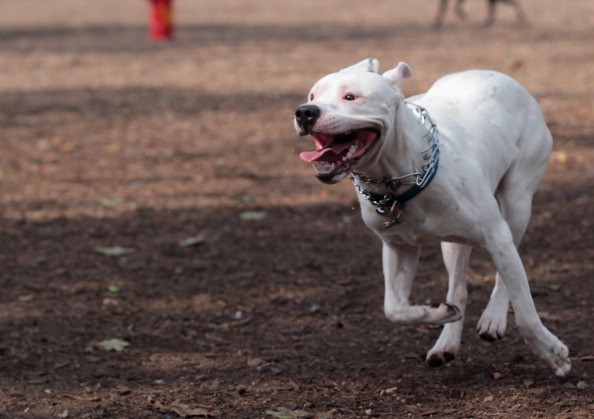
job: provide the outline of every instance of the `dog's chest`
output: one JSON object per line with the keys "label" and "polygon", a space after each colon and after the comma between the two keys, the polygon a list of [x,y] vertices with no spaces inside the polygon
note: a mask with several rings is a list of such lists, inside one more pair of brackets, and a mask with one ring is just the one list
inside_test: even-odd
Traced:
{"label": "dog's chest", "polygon": [[393,218],[377,214],[375,206],[366,201],[361,201],[361,211],[363,220],[367,227],[383,239],[399,243],[413,245],[417,245],[435,241],[435,233],[432,223],[428,221],[425,217],[421,217],[414,213],[415,205],[411,205],[402,211],[399,222],[393,223]]}
{"label": "dog's chest", "polygon": [[[377,214],[375,206],[365,200],[360,199],[362,218],[367,227],[383,240],[397,244],[404,244],[413,246],[445,241],[470,244],[475,242],[480,233],[477,223],[453,216],[451,212],[445,211],[443,206],[439,206],[426,197],[419,197],[406,204],[400,216],[400,222],[387,226],[386,222],[390,222],[391,218]],[[452,211],[459,216],[465,211]]]}

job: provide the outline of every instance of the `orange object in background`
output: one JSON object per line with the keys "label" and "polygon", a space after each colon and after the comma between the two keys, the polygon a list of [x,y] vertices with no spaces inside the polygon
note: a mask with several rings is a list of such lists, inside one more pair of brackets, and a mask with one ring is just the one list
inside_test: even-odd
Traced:
{"label": "orange object in background", "polygon": [[172,10],[173,6],[173,0],[150,0],[151,4],[150,19],[150,35],[152,40],[158,42],[171,40],[173,37],[173,14]]}

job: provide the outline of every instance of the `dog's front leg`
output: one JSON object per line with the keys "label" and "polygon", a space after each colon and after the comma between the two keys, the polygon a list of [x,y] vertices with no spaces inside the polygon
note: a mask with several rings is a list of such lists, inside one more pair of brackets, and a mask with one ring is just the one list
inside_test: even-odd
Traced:
{"label": "dog's front leg", "polygon": [[544,360],[553,370],[557,376],[563,377],[567,375],[571,369],[571,364],[567,347],[542,324],[535,307],[530,291],[527,276],[512,237],[512,234],[506,222],[502,220],[488,230],[486,247],[507,289],[515,315],[516,323],[523,337],[534,353]]}
{"label": "dog's front leg", "polygon": [[462,318],[458,321],[445,324],[437,342],[427,354],[426,360],[428,364],[433,367],[441,366],[455,359],[460,347],[463,325],[463,318],[467,301],[466,273],[472,248],[471,246],[453,243],[443,242],[442,247],[443,258],[448,272],[448,287],[447,302],[459,308]]}
{"label": "dog's front leg", "polygon": [[455,306],[445,303],[428,306],[410,305],[410,295],[420,253],[420,246],[413,246],[394,244],[383,239],[382,257],[385,285],[384,308],[385,314],[388,319],[395,322],[407,324],[442,324],[459,320],[461,316],[460,310]]}

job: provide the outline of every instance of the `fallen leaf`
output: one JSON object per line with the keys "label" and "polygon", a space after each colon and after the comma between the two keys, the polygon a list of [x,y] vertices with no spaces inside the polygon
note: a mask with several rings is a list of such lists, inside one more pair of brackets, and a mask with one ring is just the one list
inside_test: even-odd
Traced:
{"label": "fallen leaf", "polygon": [[220,329],[227,330],[231,328],[236,327],[242,326],[251,322],[252,318],[246,318],[239,320],[230,322],[226,322],[219,324],[214,323],[210,323],[209,322],[208,327],[215,329]]}
{"label": "fallen leaf", "polygon": [[114,208],[121,205],[126,203],[127,202],[125,199],[121,198],[102,198],[98,201],[100,205],[101,205],[108,208]]}
{"label": "fallen leaf", "polygon": [[253,199],[248,195],[241,195],[235,197],[235,200],[245,205],[248,205],[252,203]]}
{"label": "fallen leaf", "polygon": [[297,391],[300,389],[299,385],[293,381],[294,380],[289,379],[289,384],[292,390]]}
{"label": "fallen leaf", "polygon": [[129,342],[126,341],[122,339],[117,338],[113,338],[111,339],[105,340],[98,343],[98,346],[102,349],[108,351],[113,351],[120,352],[124,350],[124,348],[130,345]]}
{"label": "fallen leaf", "polygon": [[92,395],[82,395],[67,394],[63,394],[62,397],[68,398],[73,400],[85,402],[96,402],[101,400],[98,396]]}
{"label": "fallen leaf", "polygon": [[488,374],[495,380],[498,380],[503,379],[506,377],[505,374],[502,373],[494,370],[488,370]]}
{"label": "fallen leaf", "polygon": [[131,390],[129,387],[125,386],[117,386],[115,390],[118,395],[122,395],[123,396],[131,394]]}
{"label": "fallen leaf", "polygon": [[211,417],[215,415],[203,407],[192,407],[186,404],[178,402],[173,402],[170,406],[171,411],[184,418],[189,417]]}
{"label": "fallen leaf", "polygon": [[266,362],[263,359],[259,358],[255,357],[257,358],[252,358],[248,359],[247,364],[248,366],[252,367],[256,367],[260,366]]}
{"label": "fallen leaf", "polygon": [[337,412],[337,409],[332,409],[326,412],[320,413],[314,415],[314,419],[332,419],[333,415]]}
{"label": "fallen leaf", "polygon": [[275,410],[266,410],[265,413],[270,416],[280,419],[296,419],[309,417],[311,414],[308,412],[301,410],[291,410],[285,407],[280,407]]}
{"label": "fallen leaf", "polygon": [[54,364],[53,369],[61,369],[67,367],[72,362],[68,361],[64,361]]}
{"label": "fallen leaf", "polygon": [[110,293],[114,293],[114,294],[119,292],[119,287],[115,285],[110,285],[108,286],[108,290]]}
{"label": "fallen leaf", "polygon": [[58,148],[59,152],[64,153],[70,152],[71,151],[76,147],[77,143],[73,141],[69,140],[64,140],[59,144]]}
{"label": "fallen leaf", "polygon": [[247,393],[247,388],[243,386],[239,385],[237,386],[230,386],[222,390],[223,394],[224,394],[229,397],[236,398],[240,398]]}
{"label": "fallen leaf", "polygon": [[388,388],[381,391],[383,392],[380,392],[380,395],[385,394],[392,394],[398,391],[398,387],[390,387],[392,388]]}
{"label": "fallen leaf", "polygon": [[134,249],[130,248],[125,248],[118,245],[109,247],[104,247],[98,246],[93,249],[98,253],[108,256],[119,256],[134,253],[135,251]]}
{"label": "fallen leaf", "polygon": [[120,303],[121,302],[117,299],[107,297],[102,300],[102,304],[106,306],[118,306]]}
{"label": "fallen leaf", "polygon": [[202,245],[207,243],[206,238],[202,235],[197,235],[199,236],[189,237],[184,239],[179,242],[180,247],[188,247]]}
{"label": "fallen leaf", "polygon": [[241,220],[250,221],[256,221],[264,219],[266,217],[266,213],[262,211],[245,211],[239,214],[239,216]]}

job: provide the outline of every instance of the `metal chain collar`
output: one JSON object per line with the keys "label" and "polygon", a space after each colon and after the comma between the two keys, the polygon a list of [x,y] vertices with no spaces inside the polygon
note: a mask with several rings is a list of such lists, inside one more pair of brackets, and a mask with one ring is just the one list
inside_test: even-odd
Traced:
{"label": "metal chain collar", "polygon": [[[421,124],[427,128],[427,134],[423,137],[428,139],[429,147],[423,151],[423,159],[428,162],[419,169],[415,168],[415,172],[401,176],[387,176],[380,178],[370,178],[361,173],[354,172],[349,176],[357,191],[361,195],[375,207],[377,214],[391,218],[383,225],[387,228],[402,222],[401,217],[405,202],[411,199],[419,193],[431,182],[437,171],[439,159],[439,133],[436,125],[425,108],[409,102],[404,102],[417,116]],[[388,192],[384,194],[365,190],[360,184],[378,186],[382,185],[387,188]],[[413,185],[410,189],[400,195],[396,195],[396,189],[403,185]]]}

